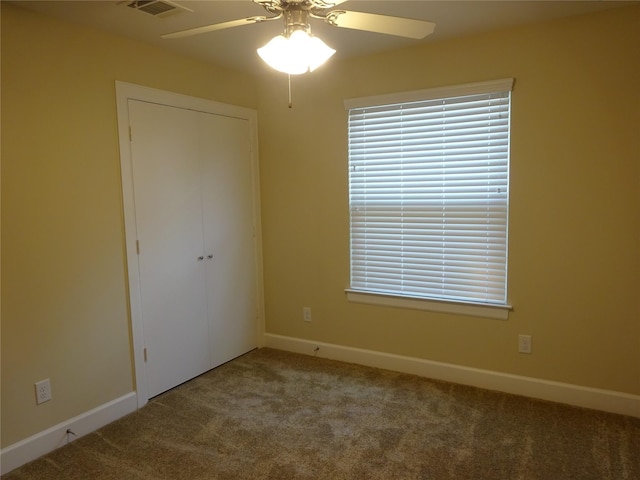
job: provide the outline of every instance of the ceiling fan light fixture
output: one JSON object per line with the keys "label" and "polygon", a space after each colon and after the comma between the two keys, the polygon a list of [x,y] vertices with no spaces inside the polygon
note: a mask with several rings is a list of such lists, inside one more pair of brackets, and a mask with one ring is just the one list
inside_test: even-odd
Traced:
{"label": "ceiling fan light fixture", "polygon": [[278,35],[265,45],[257,50],[260,57],[272,68],[280,72],[297,75],[305,73],[309,71],[313,71],[327,61],[335,52],[335,50],[326,45],[320,38],[312,36],[303,29],[294,30],[288,37],[282,35]]}

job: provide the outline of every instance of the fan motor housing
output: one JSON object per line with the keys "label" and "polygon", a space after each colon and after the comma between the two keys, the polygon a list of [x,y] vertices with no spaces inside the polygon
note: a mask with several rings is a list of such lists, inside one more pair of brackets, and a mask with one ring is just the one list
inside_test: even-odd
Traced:
{"label": "fan motor housing", "polygon": [[287,37],[291,35],[295,31],[302,30],[308,33],[310,32],[310,26],[308,18],[308,12],[303,9],[294,8],[292,9],[288,9],[283,12],[285,25],[285,32]]}

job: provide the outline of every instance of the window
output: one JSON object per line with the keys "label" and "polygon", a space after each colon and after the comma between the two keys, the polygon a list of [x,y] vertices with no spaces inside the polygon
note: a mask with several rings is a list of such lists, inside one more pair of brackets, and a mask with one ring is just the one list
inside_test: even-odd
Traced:
{"label": "window", "polygon": [[[407,300],[406,306],[431,309],[435,300],[440,306],[436,310],[450,311],[444,304],[470,305],[471,310],[458,312],[506,319],[508,309],[506,292],[509,179],[510,94],[514,79],[503,80],[393,95],[346,100],[348,110],[350,234],[351,242],[351,300],[384,303],[381,297]],[[420,306],[416,301],[430,301],[432,306]]]}

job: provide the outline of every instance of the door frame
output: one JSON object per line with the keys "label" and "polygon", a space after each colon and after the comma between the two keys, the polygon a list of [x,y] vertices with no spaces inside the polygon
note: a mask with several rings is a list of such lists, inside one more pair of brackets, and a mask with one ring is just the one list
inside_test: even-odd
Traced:
{"label": "door frame", "polygon": [[257,130],[257,112],[251,109],[227,104],[124,82],[115,81],[123,209],[124,217],[128,304],[130,320],[132,353],[138,409],[149,401],[145,370],[144,335],[142,319],[140,280],[137,257],[137,241],[133,175],[130,142],[129,100],[135,100],[247,120],[250,127],[250,139],[253,203],[254,250],[255,248],[257,306],[255,331],[256,345],[261,346],[264,334],[264,311],[261,228]]}

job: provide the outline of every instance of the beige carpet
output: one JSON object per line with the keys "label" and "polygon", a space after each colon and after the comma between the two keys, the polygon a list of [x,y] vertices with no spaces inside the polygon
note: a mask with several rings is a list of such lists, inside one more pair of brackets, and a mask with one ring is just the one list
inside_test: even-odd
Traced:
{"label": "beige carpet", "polygon": [[580,409],[401,374],[263,348],[245,355],[152,400],[146,407],[2,477],[6,480],[119,479],[135,480],[152,479],[190,480],[205,479],[525,479],[557,480],[562,479],[640,479],[640,419]]}

